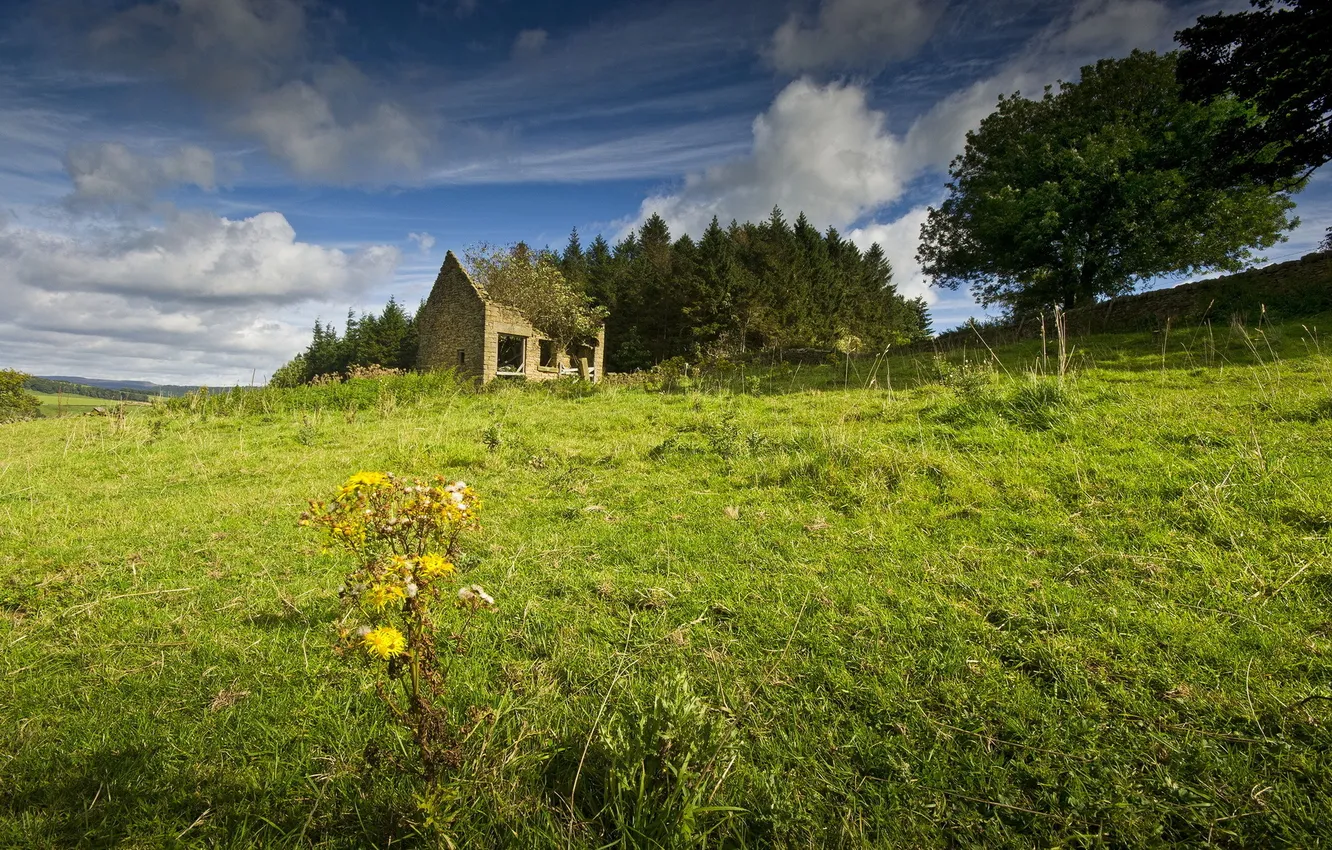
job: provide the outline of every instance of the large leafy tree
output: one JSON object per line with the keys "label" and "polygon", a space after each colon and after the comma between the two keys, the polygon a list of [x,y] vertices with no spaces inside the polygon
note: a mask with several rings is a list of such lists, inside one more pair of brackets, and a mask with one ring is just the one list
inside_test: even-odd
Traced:
{"label": "large leafy tree", "polygon": [[525,315],[533,326],[549,337],[557,351],[565,350],[571,344],[597,335],[606,316],[604,308],[593,306],[589,299],[566,281],[560,269],[558,256],[545,252],[532,252],[522,242],[510,248],[480,245],[466,251],[467,263],[476,281],[494,301],[516,309]]}
{"label": "large leafy tree", "polygon": [[1223,156],[1223,174],[1244,173],[1278,187],[1292,186],[1332,158],[1332,4],[1325,0],[1252,0],[1253,11],[1200,17],[1195,25],[1177,33],[1176,39],[1183,47],[1176,72],[1186,97],[1204,103],[1233,96],[1251,106],[1256,116],[1237,115],[1223,127],[1217,152]]}
{"label": "large leafy tree", "polygon": [[1251,250],[1275,244],[1294,223],[1287,214],[1294,203],[1255,179],[1236,174],[1222,182],[1212,173],[1218,127],[1243,109],[1233,99],[1198,104],[1181,99],[1174,56],[1134,51],[1129,57],[1084,67],[1078,83],[1064,83],[1035,101],[1015,95],[1001,98],[996,110],[968,135],[964,153],[952,162],[948,196],[923,224],[918,259],[935,285],[950,289],[966,284],[979,301],[1020,311],[1052,305],[1072,306],[1128,291],[1148,277],[1213,269],[1237,270],[1252,258]]}

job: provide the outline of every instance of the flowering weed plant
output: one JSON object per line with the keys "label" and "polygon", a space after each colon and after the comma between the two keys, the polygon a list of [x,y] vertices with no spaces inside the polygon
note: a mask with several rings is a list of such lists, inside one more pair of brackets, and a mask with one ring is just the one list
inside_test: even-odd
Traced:
{"label": "flowering weed plant", "polygon": [[440,703],[445,690],[445,671],[438,658],[437,618],[448,617],[453,653],[465,652],[467,629],[476,615],[495,609],[495,600],[478,584],[455,587],[460,537],[464,532],[479,530],[479,500],[465,482],[448,482],[441,477],[430,482],[375,471],[353,474],[330,501],[312,500],[300,523],[323,530],[333,547],[349,554],[355,562],[339,592],[345,608],[338,625],[337,652],[347,659],[370,666],[379,676],[375,688],[395,719],[411,729],[428,780],[454,758],[454,728]]}

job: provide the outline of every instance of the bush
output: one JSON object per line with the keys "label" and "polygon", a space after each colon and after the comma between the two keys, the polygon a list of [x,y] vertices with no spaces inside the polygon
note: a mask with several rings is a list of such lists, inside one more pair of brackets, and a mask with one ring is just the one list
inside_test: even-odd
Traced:
{"label": "bush", "polygon": [[24,390],[24,383],[30,376],[24,373],[10,369],[0,370],[0,422],[9,422],[40,417],[40,401]]}

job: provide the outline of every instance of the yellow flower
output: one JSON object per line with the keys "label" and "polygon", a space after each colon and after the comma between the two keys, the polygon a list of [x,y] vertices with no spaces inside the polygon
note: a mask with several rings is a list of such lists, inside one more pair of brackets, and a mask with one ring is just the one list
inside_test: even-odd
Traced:
{"label": "yellow flower", "polygon": [[376,583],[370,587],[365,596],[366,603],[377,609],[381,609],[389,603],[405,599],[406,595],[404,588],[396,584]]}
{"label": "yellow flower", "polygon": [[362,642],[368,653],[383,660],[402,654],[407,646],[403,634],[395,628],[390,626],[381,626],[364,635]]}
{"label": "yellow flower", "polygon": [[446,560],[442,556],[435,554],[427,554],[418,559],[418,573],[425,578],[433,578],[454,573],[456,569],[454,565]]}
{"label": "yellow flower", "polygon": [[386,487],[389,483],[389,478],[385,473],[374,471],[363,471],[355,474],[348,479],[341,489],[340,494],[346,496],[356,493],[364,489],[374,489]]}

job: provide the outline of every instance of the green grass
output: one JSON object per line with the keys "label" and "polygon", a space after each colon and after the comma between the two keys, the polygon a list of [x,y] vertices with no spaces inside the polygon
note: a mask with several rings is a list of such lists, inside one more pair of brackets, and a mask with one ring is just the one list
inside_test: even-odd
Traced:
{"label": "green grass", "polygon": [[[1079,340],[1068,379],[1034,376],[1040,341],[1002,350],[1000,369],[941,367],[929,357],[894,358],[869,381],[874,364],[705,377],[683,391],[503,387],[475,394],[442,377],[194,399],[117,418],[86,417],[5,425],[0,450],[0,845],[17,847],[476,846],[1323,846],[1332,820],[1332,368],[1309,324],[1249,331],[1205,330]],[[452,665],[452,711],[465,734],[459,761],[422,807],[409,740],[386,719],[366,675],[330,655],[343,563],[295,522],[307,498],[324,496],[361,468],[464,478],[483,495],[485,530],[467,541],[466,580],[484,585],[502,605]]]}
{"label": "green grass", "polygon": [[[122,402],[110,399],[96,398],[72,394],[59,394],[28,391],[30,395],[35,396],[41,403],[41,413],[43,417],[52,418],[88,413],[99,407],[107,411],[114,411]],[[126,403],[130,406],[136,406],[138,403]]]}

